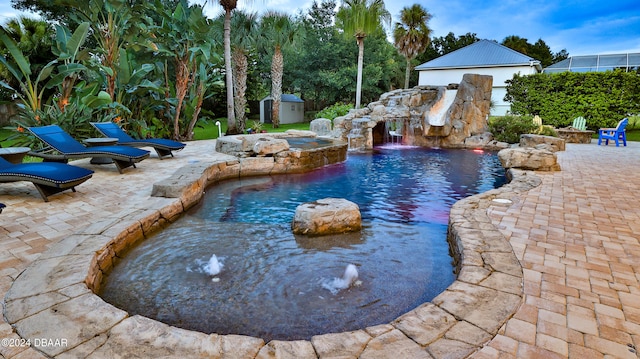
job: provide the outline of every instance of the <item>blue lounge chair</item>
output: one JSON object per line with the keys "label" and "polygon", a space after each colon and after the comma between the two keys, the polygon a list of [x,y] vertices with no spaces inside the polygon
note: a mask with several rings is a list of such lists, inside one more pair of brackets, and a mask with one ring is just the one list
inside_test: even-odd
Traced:
{"label": "blue lounge chair", "polygon": [[626,134],[625,129],[628,123],[628,119],[625,118],[619,122],[616,128],[599,128],[599,134],[598,145],[601,145],[602,140],[605,140],[605,145],[608,145],[609,140],[614,140],[618,148],[619,144],[619,141],[622,140],[625,147],[627,145],[626,140]]}
{"label": "blue lounge chair", "polygon": [[70,189],[75,193],[75,186],[80,184],[91,178],[94,172],[88,169],[61,163],[52,162],[32,163],[24,163],[14,164],[0,157],[0,182],[9,182],[28,181],[33,183],[46,203],[48,201],[48,197],[54,194]]}
{"label": "blue lounge chair", "polygon": [[160,159],[167,156],[173,157],[172,151],[178,151],[183,149],[187,145],[184,143],[168,139],[154,138],[137,140],[130,136],[115,123],[111,122],[100,122],[98,123],[91,123],[96,129],[106,137],[119,139],[117,145],[124,145],[134,147],[153,147]]}
{"label": "blue lounge chair", "polygon": [[2,210],[7,206],[1,203],[0,204],[0,213],[2,213]]}
{"label": "blue lounge chair", "polygon": [[[149,151],[139,149],[120,146],[99,146],[87,148],[68,134],[63,129],[56,125],[49,125],[40,127],[30,127],[29,130],[37,137],[49,146],[43,151],[33,151],[28,153],[31,155],[41,157],[46,161],[62,162],[66,163],[70,159],[75,159],[91,157],[102,157],[111,158],[116,165],[120,173],[123,173],[123,169],[132,166],[135,168],[135,163],[142,161],[150,155]],[[51,149],[56,151],[60,154],[50,154]]]}

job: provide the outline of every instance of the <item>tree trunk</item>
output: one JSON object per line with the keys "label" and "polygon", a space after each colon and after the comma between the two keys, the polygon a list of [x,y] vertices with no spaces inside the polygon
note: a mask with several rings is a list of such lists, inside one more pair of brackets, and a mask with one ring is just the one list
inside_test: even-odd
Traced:
{"label": "tree trunk", "polygon": [[411,58],[407,57],[406,59],[407,63],[406,66],[405,79],[405,83],[404,88],[407,89],[409,88],[409,81],[411,70]]}
{"label": "tree trunk", "polygon": [[204,82],[200,81],[196,90],[197,102],[193,115],[186,132],[185,137],[186,140],[193,140],[193,132],[198,119],[199,115],[201,111],[203,100],[204,100],[205,90]]}
{"label": "tree trunk", "polygon": [[237,126],[240,133],[244,132],[246,125],[246,84],[248,64],[246,55],[241,50],[234,50],[232,53],[233,64],[234,74],[233,72],[234,86],[234,97],[235,111],[237,122]]}
{"label": "tree trunk", "polygon": [[174,119],[174,139],[179,140],[181,139],[180,132],[179,121],[184,98],[186,95],[189,83],[190,71],[188,65],[188,57],[185,56],[185,58],[176,58],[176,81],[175,85],[176,89],[176,99],[177,101]]}
{"label": "tree trunk", "polygon": [[362,81],[363,64],[364,50],[364,37],[357,37],[358,51],[357,77],[356,99],[355,108],[356,109],[360,108],[361,101]]}
{"label": "tree trunk", "polygon": [[274,52],[271,68],[272,78],[272,86],[271,95],[273,99],[272,106],[272,118],[273,128],[278,128],[280,124],[279,112],[281,99],[282,90],[283,64],[283,57],[280,46],[277,46]]}
{"label": "tree trunk", "polygon": [[225,10],[224,27],[224,52],[226,76],[227,106],[227,121],[228,123],[227,134],[235,134],[239,133],[237,127],[234,110],[234,102],[233,79],[231,60],[230,29],[231,31],[231,10]]}

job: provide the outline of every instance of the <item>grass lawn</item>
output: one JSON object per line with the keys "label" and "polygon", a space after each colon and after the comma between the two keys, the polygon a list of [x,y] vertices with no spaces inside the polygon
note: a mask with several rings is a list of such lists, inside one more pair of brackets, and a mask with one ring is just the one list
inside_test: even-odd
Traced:
{"label": "grass lawn", "polygon": [[[199,122],[194,130],[194,140],[214,139],[218,138],[218,127],[214,124],[218,120],[221,124],[221,133],[224,135],[227,129],[227,122],[225,117],[214,121]],[[263,124],[262,129],[272,133],[275,132],[284,132],[290,129],[301,130],[309,130],[310,124],[306,122],[305,123],[287,124],[283,124],[278,128],[273,128],[271,124]],[[252,123],[251,119],[248,124]]]}
{"label": "grass lawn", "polygon": [[[627,140],[630,141],[640,141],[640,129],[636,130],[633,130],[627,131]],[[596,137],[597,139],[597,134]]]}

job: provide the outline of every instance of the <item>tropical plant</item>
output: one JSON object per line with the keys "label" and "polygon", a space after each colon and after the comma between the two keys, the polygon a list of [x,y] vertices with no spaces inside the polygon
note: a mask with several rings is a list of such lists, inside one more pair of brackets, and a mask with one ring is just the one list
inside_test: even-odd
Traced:
{"label": "tropical plant", "polygon": [[380,26],[382,21],[390,25],[391,16],[385,7],[383,0],[344,0],[341,7],[336,16],[337,24],[343,29],[345,36],[355,36],[358,47],[358,59],[355,109],[360,108],[361,98],[363,68],[364,46],[364,41],[365,37]]}
{"label": "tropical plant", "polygon": [[[9,37],[13,39],[24,56],[29,59],[32,72],[37,72],[41,70],[43,66],[56,58],[51,52],[51,47],[53,39],[53,29],[52,25],[43,20],[30,18],[25,16],[21,16],[10,20],[3,26]],[[6,81],[11,87],[18,87],[18,82],[9,72],[4,66],[0,65],[0,77]],[[10,100],[13,94],[12,92],[2,90],[2,98]],[[0,54],[10,56],[5,46],[0,41]]]}
{"label": "tropical plant", "polygon": [[90,23],[92,28],[91,32],[97,44],[96,51],[100,58],[96,71],[105,77],[105,90],[115,101],[117,88],[116,86],[121,50],[130,44],[135,43],[136,39],[143,38],[138,15],[142,13],[143,4],[131,3],[126,0],[65,0],[61,2],[74,10],[69,13],[70,18],[79,23],[86,22]]}
{"label": "tropical plant", "polygon": [[193,139],[194,131],[196,125],[199,120],[204,100],[212,95],[208,90],[213,86],[221,88],[225,86],[219,71],[215,71],[213,64],[209,62],[200,62],[197,71],[194,75],[194,79],[191,85],[188,97],[189,101],[185,101],[184,112],[186,118],[190,119],[185,132],[185,137],[190,140]]}
{"label": "tropical plant", "polygon": [[52,51],[61,63],[57,68],[57,73],[47,85],[48,87],[59,86],[58,106],[63,111],[68,102],[80,73],[89,69],[77,60],[83,59],[88,60],[90,55],[88,51],[80,49],[87,37],[90,24],[87,22],[82,22],[76,29],[73,34],[65,27],[56,24],[56,36],[54,45],[52,47]]}
{"label": "tropical plant", "polygon": [[52,73],[57,60],[51,61],[42,68],[35,77],[35,79],[31,79],[32,75],[31,65],[29,61],[18,47],[15,41],[8,36],[5,29],[1,27],[0,32],[0,40],[4,45],[11,57],[12,62],[4,56],[0,56],[0,62],[18,82],[18,89],[14,89],[6,81],[1,81],[0,85],[15,93],[22,102],[22,106],[34,111],[40,110],[42,106],[42,100],[45,87],[42,82],[48,79]]}
{"label": "tropical plant", "polygon": [[405,81],[404,88],[409,88],[409,81],[411,73],[412,61],[415,57],[426,50],[430,42],[431,29],[428,27],[427,23],[432,17],[425,8],[418,4],[412,6],[403,8],[400,14],[400,22],[396,22],[393,34],[394,40],[394,45],[400,53],[404,56],[406,60]]}
{"label": "tropical plant", "polygon": [[[163,9],[162,13],[163,19],[162,23],[153,29],[157,38],[158,52],[172,60],[175,74],[175,110],[173,118],[173,138],[178,139],[190,139],[193,135],[189,125],[181,126],[180,120],[182,113],[183,103],[191,85],[195,83],[195,80],[201,69],[201,65],[209,63],[212,47],[211,25],[209,19],[205,16],[201,5],[189,5],[186,0],[181,0],[175,10]],[[202,73],[207,73],[206,66]],[[164,66],[166,72],[168,67]]]}
{"label": "tropical plant", "polygon": [[75,85],[73,94],[62,109],[55,100],[39,109],[34,109],[24,106],[20,116],[12,121],[16,132],[10,138],[18,145],[26,146],[36,149],[42,148],[44,144],[24,129],[30,127],[57,124],[75,138],[81,139],[91,137],[92,129],[88,122],[93,121],[107,121],[113,118],[110,111],[104,111],[112,102],[110,96],[105,91],[101,91],[98,83],[88,85],[81,81]]}
{"label": "tropical plant", "polygon": [[[164,62],[148,63],[131,49],[121,49],[117,66],[116,89],[117,87],[115,103],[122,105],[116,112],[116,117],[121,121],[120,125],[127,128],[130,133],[139,138],[145,137],[147,135],[155,137],[171,137],[172,131],[168,125],[172,119],[164,114],[167,107],[167,101],[165,96],[167,89],[163,81],[164,75]],[[154,122],[155,126],[149,128],[146,124]]]}
{"label": "tropical plant", "polygon": [[297,25],[290,16],[284,13],[270,11],[263,15],[261,26],[265,44],[264,46],[272,46],[273,50],[271,66],[271,78],[272,84],[271,88],[272,106],[272,120],[273,128],[278,128],[280,124],[279,112],[282,92],[282,81],[284,69],[284,65],[283,48],[293,45],[298,38]]}
{"label": "tropical plant", "polygon": [[259,133],[261,132],[263,128],[263,124],[259,121],[255,121],[255,120],[249,124],[249,128],[248,131],[250,131],[252,133]]}

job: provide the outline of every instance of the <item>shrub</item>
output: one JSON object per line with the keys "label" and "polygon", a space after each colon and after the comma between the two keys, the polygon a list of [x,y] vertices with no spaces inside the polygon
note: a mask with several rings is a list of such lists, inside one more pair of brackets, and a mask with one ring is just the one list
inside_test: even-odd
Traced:
{"label": "shrub", "polygon": [[630,130],[636,130],[640,129],[640,116],[628,116],[629,124],[628,122],[627,129]]}
{"label": "shrub", "polygon": [[337,117],[346,115],[349,111],[355,107],[351,104],[347,104],[339,102],[335,104],[327,107],[316,113],[315,118],[326,118],[332,120]]}
{"label": "shrub", "polygon": [[634,72],[617,71],[576,73],[568,72],[550,74],[520,75],[516,74],[512,79],[507,81],[505,100],[511,103],[511,111],[515,114],[527,114],[540,115],[546,123],[555,127],[565,127],[571,124],[572,120],[579,116],[586,118],[588,128],[594,130],[603,127],[615,127],[618,121],[630,114],[636,114],[640,112],[640,76]]}
{"label": "shrub", "polygon": [[538,129],[538,126],[533,123],[533,117],[525,115],[521,116],[507,115],[505,116],[492,118],[489,122],[489,129],[493,134],[495,139],[498,141],[510,143],[518,143],[520,140],[520,134],[533,133]]}

